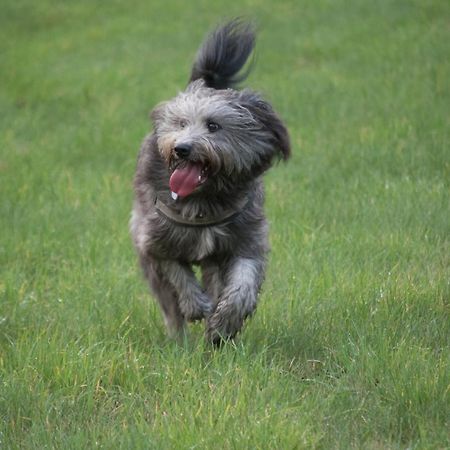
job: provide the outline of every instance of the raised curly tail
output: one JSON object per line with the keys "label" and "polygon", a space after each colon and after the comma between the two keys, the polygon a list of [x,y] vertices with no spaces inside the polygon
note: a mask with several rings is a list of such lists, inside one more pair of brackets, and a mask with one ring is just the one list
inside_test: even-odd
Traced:
{"label": "raised curly tail", "polygon": [[190,82],[194,81],[198,79],[203,79],[208,87],[219,89],[224,89],[235,86],[246,78],[250,71],[249,69],[243,72],[241,70],[245,64],[253,50],[255,45],[255,34],[253,26],[247,22],[237,18],[219,27],[208,36],[202,45],[199,50],[191,72]]}

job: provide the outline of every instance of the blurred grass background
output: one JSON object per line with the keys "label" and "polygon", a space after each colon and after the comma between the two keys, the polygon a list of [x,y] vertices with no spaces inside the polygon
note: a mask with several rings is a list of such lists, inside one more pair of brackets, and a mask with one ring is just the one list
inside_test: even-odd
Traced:
{"label": "blurred grass background", "polygon": [[[238,3],[200,1],[20,1],[2,0],[0,22],[0,448],[369,448],[449,448],[449,407],[449,27],[449,2],[434,0],[243,1]],[[173,96],[186,85],[193,57],[205,33],[222,20],[238,15],[255,20],[259,29],[256,66],[246,85],[264,93],[290,127],[293,147],[293,160],[275,168],[266,177],[267,211],[271,224],[272,255],[258,311],[236,343],[216,353],[203,345],[201,325],[194,326],[184,347],[166,340],[161,318],[141,278],[127,228],[132,199],[131,183],[139,144],[149,129],[148,112],[158,102]]]}

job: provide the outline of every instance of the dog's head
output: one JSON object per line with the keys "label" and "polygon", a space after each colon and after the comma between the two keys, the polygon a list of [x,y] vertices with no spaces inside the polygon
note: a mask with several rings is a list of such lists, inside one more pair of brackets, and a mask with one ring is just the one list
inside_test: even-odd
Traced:
{"label": "dog's head", "polygon": [[171,100],[160,104],[151,112],[159,150],[167,164],[170,175],[170,190],[182,198],[207,189],[218,190],[222,187],[257,177],[270,167],[275,159],[287,159],[290,154],[289,136],[285,127],[270,105],[257,94],[249,90],[215,89],[206,86],[202,79],[191,82],[187,89]]}

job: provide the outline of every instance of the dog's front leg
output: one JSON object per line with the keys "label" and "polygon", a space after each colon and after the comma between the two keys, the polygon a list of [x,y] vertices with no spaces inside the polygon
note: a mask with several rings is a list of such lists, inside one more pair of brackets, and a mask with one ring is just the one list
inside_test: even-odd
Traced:
{"label": "dog's front leg", "polygon": [[231,260],[227,266],[225,273],[225,283],[224,288],[219,297],[219,301],[213,314],[207,319],[206,330],[206,338],[217,345],[223,339],[233,338],[241,328],[246,317],[250,315],[256,307],[258,294],[264,278],[265,262],[264,258],[257,259],[245,258],[236,258]]}
{"label": "dog's front leg", "polygon": [[170,260],[159,261],[160,267],[168,281],[174,288],[178,295],[180,309],[185,319],[189,321],[199,320],[209,316],[212,309],[212,305],[208,296],[200,286],[191,268],[188,264]]}

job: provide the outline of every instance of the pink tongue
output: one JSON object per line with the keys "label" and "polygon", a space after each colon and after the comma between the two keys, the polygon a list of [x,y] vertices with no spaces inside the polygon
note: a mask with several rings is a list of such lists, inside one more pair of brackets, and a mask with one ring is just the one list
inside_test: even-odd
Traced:
{"label": "pink tongue", "polygon": [[170,178],[169,184],[171,191],[177,194],[181,197],[185,197],[192,193],[196,187],[200,184],[199,179],[201,176],[202,165],[200,164],[189,163],[182,168],[176,169],[173,173]]}

